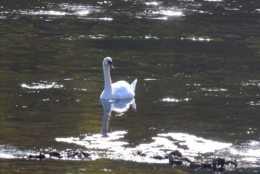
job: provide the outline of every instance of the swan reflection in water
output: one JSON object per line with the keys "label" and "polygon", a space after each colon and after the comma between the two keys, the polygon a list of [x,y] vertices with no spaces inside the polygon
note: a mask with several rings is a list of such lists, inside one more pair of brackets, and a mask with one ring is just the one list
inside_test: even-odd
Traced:
{"label": "swan reflection in water", "polygon": [[134,97],[129,99],[115,100],[101,100],[103,107],[104,110],[102,124],[101,131],[102,137],[108,137],[107,132],[108,131],[109,119],[111,115],[112,110],[113,111],[117,113],[123,113],[127,111],[130,107],[130,104],[132,108],[136,110],[136,106]]}

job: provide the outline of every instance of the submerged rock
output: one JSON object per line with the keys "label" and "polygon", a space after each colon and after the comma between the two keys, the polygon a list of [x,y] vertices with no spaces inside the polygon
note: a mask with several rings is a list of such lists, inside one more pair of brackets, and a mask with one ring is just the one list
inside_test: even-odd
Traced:
{"label": "submerged rock", "polygon": [[163,159],[167,159],[166,158],[159,155],[154,156],[151,158],[161,160]]}
{"label": "submerged rock", "polygon": [[37,159],[41,160],[46,158],[44,154],[41,154],[41,151],[39,155],[30,155],[29,154],[28,159]]}
{"label": "submerged rock", "polygon": [[172,165],[182,165],[183,161],[182,163],[182,160],[176,160],[173,155],[170,155],[169,158],[169,164]]}
{"label": "submerged rock", "polygon": [[[54,157],[59,159],[62,158],[73,159],[77,158],[78,159],[82,159],[89,158],[91,154],[83,151],[80,149],[75,148],[73,149],[69,149],[65,151],[60,151],[62,152],[55,151],[49,152],[49,157]],[[30,155],[29,154],[28,159],[45,159],[46,157],[45,155],[40,153],[40,155]]]}
{"label": "submerged rock", "polygon": [[144,157],[146,156],[146,154],[141,152],[139,149],[136,153],[138,155]]}
{"label": "submerged rock", "polygon": [[50,157],[53,157],[62,158],[61,154],[58,152],[51,152],[49,153]]}
{"label": "submerged rock", "polygon": [[215,169],[219,166],[221,166],[221,168],[224,168],[224,165],[228,165],[231,164],[235,166],[236,167],[237,167],[237,163],[233,161],[228,160],[230,161],[225,161],[225,159],[221,158],[217,158],[213,160],[213,169]]}
{"label": "submerged rock", "polygon": [[168,156],[173,155],[173,156],[182,157],[182,153],[177,150],[175,150],[171,152],[168,154]]}

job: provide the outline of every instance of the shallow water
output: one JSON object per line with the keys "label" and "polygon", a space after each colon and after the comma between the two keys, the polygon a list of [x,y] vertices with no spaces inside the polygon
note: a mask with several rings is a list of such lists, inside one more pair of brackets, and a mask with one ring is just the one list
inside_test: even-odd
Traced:
{"label": "shallow water", "polygon": [[[138,173],[197,172],[189,168],[188,164],[172,167],[168,165],[168,160],[157,160],[150,157],[157,155],[164,155],[177,149],[191,160],[200,161],[218,157],[238,161],[238,167],[228,166],[225,172],[234,173],[246,173],[259,172],[260,168],[259,114],[260,100],[259,58],[260,54],[259,31],[260,4],[257,0],[245,1],[214,0],[144,1],[62,1],[1,1],[0,6],[0,34],[1,70],[0,102],[1,112],[0,145],[1,171],[9,172],[23,171],[27,173],[59,171],[57,173],[101,172],[134,172]],[[103,74],[101,64],[105,56],[112,57],[116,69],[111,71],[112,81],[125,80],[130,83],[137,78],[136,94],[135,99],[127,101],[100,101],[99,96],[103,89]],[[47,159],[35,167],[36,161],[26,161],[29,154],[47,153],[53,150],[62,151],[76,146],[92,154],[90,159],[72,161],[68,159],[59,160]],[[135,155],[139,151],[146,153],[145,157]],[[212,172],[212,170],[201,170],[199,172]],[[63,164],[72,166],[62,168]],[[45,171],[42,166],[49,166]]]}

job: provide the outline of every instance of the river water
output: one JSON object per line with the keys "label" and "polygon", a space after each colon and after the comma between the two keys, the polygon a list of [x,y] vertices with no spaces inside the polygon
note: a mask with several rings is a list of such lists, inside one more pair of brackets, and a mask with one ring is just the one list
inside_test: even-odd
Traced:
{"label": "river water", "polygon": [[[163,156],[174,150],[178,150],[186,157],[194,161],[206,161],[218,157],[238,162],[237,168],[231,165],[226,166],[225,173],[260,173],[260,136],[259,127],[260,96],[259,60],[260,54],[260,0],[181,0],[171,1],[125,0],[111,1],[53,0],[49,1],[11,0],[1,0],[0,5],[0,64],[1,68],[0,105],[1,110],[0,121],[0,173],[82,173],[86,172],[101,173],[107,172],[114,173],[214,173],[211,169],[192,170],[187,162],[180,166],[168,166],[168,159],[158,160],[151,157],[158,155]],[[131,83],[134,79],[138,79],[135,99],[123,101],[100,101],[99,97],[104,87],[102,64],[103,58],[108,56],[112,57],[115,69],[111,71],[112,81],[125,80]],[[29,155],[41,153],[47,154],[51,151],[62,151],[76,147],[90,153],[91,157],[85,160],[64,158],[63,159],[27,160]],[[145,156],[137,155],[137,151],[147,155]]]}

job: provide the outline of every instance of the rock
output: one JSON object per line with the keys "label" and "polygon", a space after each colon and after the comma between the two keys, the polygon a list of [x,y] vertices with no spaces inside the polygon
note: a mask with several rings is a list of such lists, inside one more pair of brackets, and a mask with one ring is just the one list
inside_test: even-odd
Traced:
{"label": "rock", "polygon": [[31,159],[37,159],[41,160],[46,158],[44,154],[41,154],[41,151],[39,155],[29,155],[28,158]]}
{"label": "rock", "polygon": [[51,152],[49,153],[50,157],[53,157],[62,158],[62,157],[59,152]]}
{"label": "rock", "polygon": [[172,155],[175,156],[182,157],[182,153],[177,150],[172,151],[171,154],[170,152],[168,156]]}
{"label": "rock", "polygon": [[180,160],[175,160],[173,156],[171,154],[169,157],[169,164],[172,165],[182,165],[183,162]]}
{"label": "rock", "polygon": [[201,164],[195,162],[191,162],[190,164],[190,168],[195,169],[202,167],[201,166]]}

